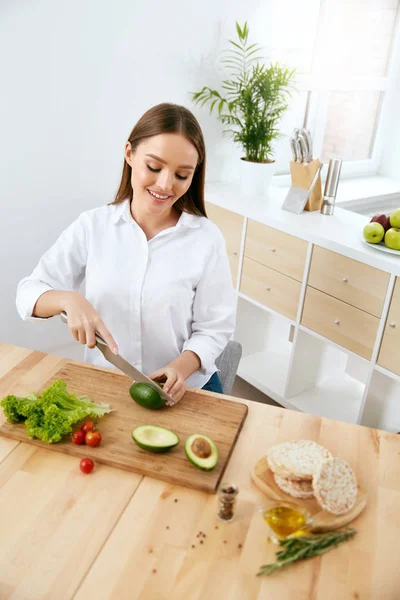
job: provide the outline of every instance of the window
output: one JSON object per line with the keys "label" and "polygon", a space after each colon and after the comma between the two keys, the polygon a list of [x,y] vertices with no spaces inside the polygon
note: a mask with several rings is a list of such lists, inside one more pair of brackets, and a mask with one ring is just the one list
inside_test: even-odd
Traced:
{"label": "window", "polygon": [[[331,157],[343,159],[342,174],[349,176],[377,173],[382,152],[382,132],[388,93],[396,59],[394,55],[399,7],[399,0],[314,0],[302,4],[295,0],[275,0],[276,9],[282,16],[286,15],[285,23],[277,23],[272,35],[268,58],[297,68],[297,92],[293,97],[291,108],[284,117],[282,128],[285,142],[277,147],[277,175],[288,174],[288,162],[291,158],[288,138],[295,127],[302,127],[306,124],[313,134],[315,155],[327,163]],[[283,26],[286,34],[280,37]]]}

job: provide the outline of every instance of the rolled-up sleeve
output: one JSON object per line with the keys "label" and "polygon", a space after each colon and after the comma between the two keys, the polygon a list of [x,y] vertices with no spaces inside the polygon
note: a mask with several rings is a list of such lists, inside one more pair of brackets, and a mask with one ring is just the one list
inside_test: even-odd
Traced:
{"label": "rolled-up sleeve", "polygon": [[20,281],[17,287],[16,304],[19,315],[25,320],[37,320],[32,315],[34,307],[39,297],[48,290],[66,290],[71,291],[78,290],[85,274],[87,259],[87,234],[85,226],[85,216],[83,212],[59,237],[53,245],[41,258],[31,274]]}
{"label": "rolled-up sleeve", "polygon": [[206,265],[205,270],[196,290],[193,309],[192,335],[184,345],[183,350],[190,350],[196,353],[201,361],[201,372],[211,375],[215,369],[215,360],[225,348],[235,329],[236,309],[236,303],[229,262],[224,239],[218,229],[212,253]]}

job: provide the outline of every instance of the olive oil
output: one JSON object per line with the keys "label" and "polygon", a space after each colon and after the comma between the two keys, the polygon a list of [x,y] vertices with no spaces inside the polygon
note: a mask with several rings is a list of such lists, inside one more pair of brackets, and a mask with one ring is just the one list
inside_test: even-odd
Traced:
{"label": "olive oil", "polygon": [[284,538],[306,528],[308,524],[307,516],[300,510],[288,506],[283,505],[277,506],[264,512],[264,519],[269,526],[271,530],[275,533],[278,538]]}

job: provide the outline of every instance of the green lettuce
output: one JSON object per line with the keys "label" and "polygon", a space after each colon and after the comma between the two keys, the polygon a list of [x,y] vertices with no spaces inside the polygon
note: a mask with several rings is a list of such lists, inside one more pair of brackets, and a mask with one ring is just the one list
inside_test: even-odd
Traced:
{"label": "green lettuce", "polygon": [[96,421],[111,411],[110,405],[91,402],[87,396],[78,396],[67,391],[67,383],[60,378],[52,384],[40,395],[33,393],[21,398],[14,395],[9,395],[0,402],[9,423],[24,423],[29,437],[39,439],[47,443],[59,442],[66,436],[73,432],[75,424],[85,419],[90,418]]}

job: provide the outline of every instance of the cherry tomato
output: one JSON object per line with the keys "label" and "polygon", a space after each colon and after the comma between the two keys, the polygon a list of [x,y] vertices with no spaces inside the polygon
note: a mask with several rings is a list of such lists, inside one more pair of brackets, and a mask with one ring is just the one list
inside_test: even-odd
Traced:
{"label": "cherry tomato", "polygon": [[86,444],[92,447],[95,447],[99,445],[102,439],[100,432],[96,430],[97,431],[90,431],[86,433],[85,440]]}
{"label": "cherry tomato", "polygon": [[88,474],[93,470],[94,466],[94,465],[93,461],[89,458],[83,458],[80,462],[80,469],[83,473]]}
{"label": "cherry tomato", "polygon": [[81,427],[81,429],[85,434],[90,431],[94,430],[95,426],[94,422],[92,421],[88,421],[84,423],[83,423]]}
{"label": "cherry tomato", "polygon": [[82,430],[78,430],[74,432],[72,436],[72,440],[74,444],[80,445],[85,443],[85,434]]}

